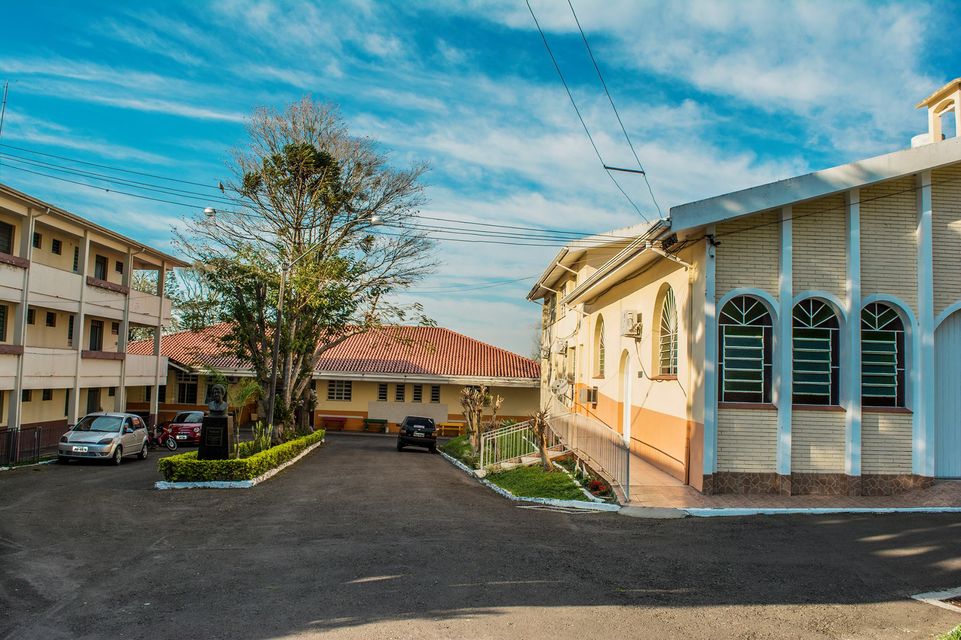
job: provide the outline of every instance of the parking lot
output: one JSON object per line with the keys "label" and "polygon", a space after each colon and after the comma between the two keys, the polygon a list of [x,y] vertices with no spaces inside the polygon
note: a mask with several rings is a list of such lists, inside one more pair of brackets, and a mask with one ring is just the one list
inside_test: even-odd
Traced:
{"label": "parking lot", "polygon": [[294,637],[389,638],[649,638],[928,638],[961,622],[960,615],[907,599],[911,593],[961,586],[961,516],[949,515],[642,520],[611,514],[572,514],[520,507],[488,491],[437,456],[417,449],[398,453],[391,438],[334,434],[327,445],[254,490],[156,491],[156,453],[146,462],[128,459],[119,467],[92,464],[44,465],[0,473],[0,638],[289,638]]}

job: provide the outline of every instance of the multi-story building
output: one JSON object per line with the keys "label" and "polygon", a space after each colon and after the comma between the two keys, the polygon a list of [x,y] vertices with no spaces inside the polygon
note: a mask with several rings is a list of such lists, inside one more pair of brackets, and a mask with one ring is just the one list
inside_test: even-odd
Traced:
{"label": "multi-story building", "polygon": [[[350,430],[392,430],[407,415],[425,416],[454,427],[464,424],[459,393],[467,385],[487,385],[491,392],[505,399],[497,415],[504,419],[524,420],[538,407],[539,365],[535,361],[446,329],[435,327],[397,326],[351,336],[324,353],[313,374],[316,404],[312,419],[315,427]],[[160,419],[171,419],[178,411],[203,410],[214,370],[231,386],[253,376],[250,367],[226,351],[221,340],[230,327],[221,323],[196,332],[186,331],[162,337],[161,353],[168,359],[170,370],[164,387],[155,390],[145,387],[130,392],[128,407],[136,411],[147,411],[148,401],[160,397]],[[150,353],[154,346],[152,340],[130,344],[130,353]],[[257,406],[239,407],[241,421],[257,417]]]}
{"label": "multi-story building", "polygon": [[[0,425],[10,431],[40,427],[32,437],[55,443],[67,424],[94,410],[125,410],[127,388],[151,385],[166,375],[166,359],[155,350],[146,354],[127,353],[128,335],[138,327],[159,336],[162,327],[170,321],[171,302],[161,296],[167,270],[186,265],[180,260],[5,185],[0,185]],[[143,272],[141,280],[154,282],[153,293],[132,289],[134,273]]]}
{"label": "multi-story building", "polygon": [[917,105],[928,109],[929,129],[904,150],[675,207],[667,220],[589,238],[560,251],[528,296],[544,302],[542,394],[561,411],[588,414],[618,432],[634,454],[703,492],[747,492],[880,494],[926,484],[939,477],[961,476],[961,138],[943,139],[942,122],[961,132],[961,82],[958,78]]}

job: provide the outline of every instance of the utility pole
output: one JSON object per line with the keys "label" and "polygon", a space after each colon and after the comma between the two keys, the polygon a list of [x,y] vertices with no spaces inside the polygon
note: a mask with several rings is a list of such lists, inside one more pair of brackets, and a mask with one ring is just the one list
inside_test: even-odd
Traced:
{"label": "utility pole", "polygon": [[[8,81],[4,81],[3,89],[2,104],[0,104],[0,142],[2,142],[2,136],[5,113],[6,108],[9,83]],[[2,164],[2,158],[0,158],[0,164]]]}

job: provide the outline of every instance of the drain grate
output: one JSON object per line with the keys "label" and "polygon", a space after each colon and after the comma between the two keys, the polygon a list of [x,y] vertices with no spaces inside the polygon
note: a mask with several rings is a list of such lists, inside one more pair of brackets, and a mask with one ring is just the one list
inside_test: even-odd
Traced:
{"label": "drain grate", "polygon": [[953,589],[919,594],[911,596],[913,599],[959,613],[961,613],[961,587]]}

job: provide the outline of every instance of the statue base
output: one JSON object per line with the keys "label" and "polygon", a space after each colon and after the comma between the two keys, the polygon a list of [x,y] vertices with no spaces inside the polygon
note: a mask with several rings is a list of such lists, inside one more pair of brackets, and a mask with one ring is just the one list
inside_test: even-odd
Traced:
{"label": "statue base", "polygon": [[238,439],[232,416],[223,415],[211,416],[203,417],[200,443],[197,458],[201,460],[211,460],[237,458],[236,444]]}

